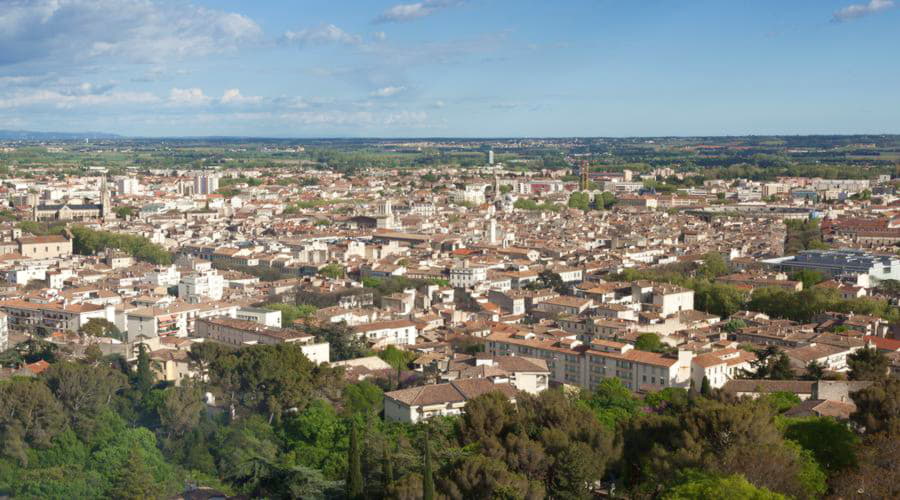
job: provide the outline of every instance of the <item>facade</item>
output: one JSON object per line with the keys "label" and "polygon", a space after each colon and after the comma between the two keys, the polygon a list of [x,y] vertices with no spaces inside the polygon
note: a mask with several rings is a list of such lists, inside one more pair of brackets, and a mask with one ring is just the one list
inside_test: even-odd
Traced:
{"label": "facade", "polygon": [[72,242],[68,237],[61,235],[49,235],[47,236],[40,236],[19,238],[17,241],[21,255],[30,259],[45,259],[66,257],[71,256],[73,251]]}
{"label": "facade", "polygon": [[450,270],[450,285],[455,288],[468,288],[473,287],[487,280],[487,268],[482,266],[469,266],[466,262],[464,265],[455,267]]}
{"label": "facade", "polygon": [[484,394],[496,391],[503,394],[512,401],[515,401],[516,388],[508,383],[497,384],[485,379],[467,379],[441,384],[428,385],[384,393],[384,415],[386,420],[390,420],[408,423],[415,423],[436,416],[460,415],[468,400]]}
{"label": "facade", "polygon": [[224,278],[214,270],[206,270],[208,271],[197,272],[181,278],[178,284],[178,297],[190,303],[195,303],[207,300],[221,300],[224,292]]}
{"label": "facade", "polygon": [[7,350],[9,346],[8,343],[8,327],[7,318],[6,314],[0,312],[0,352]]}
{"label": "facade", "polygon": [[404,320],[397,320],[393,321],[389,321],[370,323],[359,325],[353,328],[353,333],[369,342],[367,343],[378,345],[414,345],[418,334],[417,327],[412,321]]}
{"label": "facade", "polygon": [[730,348],[698,355],[693,358],[691,371],[694,387],[698,389],[702,387],[703,378],[706,378],[711,388],[718,389],[722,387],[729,381],[740,377],[744,370],[752,370],[751,362],[757,359],[756,354],[738,349]]}
{"label": "facade", "polygon": [[617,377],[630,389],[676,387],[688,388],[690,381],[692,352],[680,350],[677,357],[635,350],[630,344],[594,339],[588,345],[577,339],[577,335],[561,331],[541,333],[509,325],[495,325],[487,339],[486,351],[493,356],[525,356],[545,360],[549,369],[551,382],[579,386],[593,390],[604,378]]}
{"label": "facade", "polygon": [[194,194],[201,195],[207,195],[215,193],[219,188],[219,178],[217,175],[205,174],[194,176]]}
{"label": "facade", "polygon": [[282,315],[281,311],[261,308],[243,307],[237,311],[237,319],[247,321],[255,322],[267,327],[278,328],[282,328]]}
{"label": "facade", "polygon": [[301,346],[301,350],[306,357],[315,363],[326,363],[330,361],[329,344],[324,342],[316,343],[315,336],[302,333],[296,330],[267,327],[256,322],[230,318],[217,317],[197,320],[195,333],[199,337],[234,346],[262,344],[272,345],[286,343],[294,343]]}
{"label": "facade", "polygon": [[0,302],[0,310],[6,313],[8,327],[16,328],[24,330],[31,330],[42,327],[50,331],[63,330],[73,332],[77,332],[79,328],[93,318],[102,319],[114,322],[113,308],[90,304],[35,303],[19,299],[11,299]]}

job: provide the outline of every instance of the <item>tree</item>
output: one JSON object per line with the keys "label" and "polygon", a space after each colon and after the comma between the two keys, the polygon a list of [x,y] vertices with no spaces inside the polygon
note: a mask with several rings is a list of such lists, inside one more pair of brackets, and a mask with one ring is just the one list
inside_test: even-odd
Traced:
{"label": "tree", "polygon": [[383,449],[382,470],[383,468],[383,485],[386,490],[394,481],[394,477],[392,461],[390,455],[389,448],[386,444]]}
{"label": "tree", "polygon": [[833,474],[852,468],[856,465],[856,447],[859,441],[856,435],[844,424],[831,417],[810,417],[806,418],[792,418],[782,420],[783,431],[786,438],[795,441],[803,447],[813,453],[816,460],[828,473]]}
{"label": "tree", "polygon": [[702,380],[701,385],[700,394],[705,397],[711,396],[712,392],[711,386],[708,378],[705,375]]}
{"label": "tree", "polygon": [[824,274],[818,271],[810,269],[803,269],[792,274],[788,277],[792,280],[803,282],[803,289],[809,289],[825,280]]}
{"label": "tree", "polygon": [[888,372],[890,362],[882,352],[874,348],[865,348],[856,351],[847,356],[847,363],[850,369],[848,377],[852,380],[877,380],[885,377]]}
{"label": "tree", "polygon": [[638,336],[635,343],[635,349],[650,352],[663,352],[666,350],[666,346],[662,342],[657,334],[653,333],[643,333]]}
{"label": "tree", "polygon": [[105,366],[96,367],[73,362],[64,361],[53,364],[40,376],[68,414],[69,420],[73,427],[80,432],[88,432],[92,430],[94,420],[104,406],[109,404],[115,393],[128,386],[124,375]]}
{"label": "tree", "polygon": [[125,335],[117,328],[115,324],[105,319],[99,318],[92,318],[79,328],[78,332],[80,336],[101,337],[110,337],[122,341],[126,340]]}
{"label": "tree", "polygon": [[852,422],[869,434],[873,434],[890,430],[892,426],[900,424],[900,379],[891,377],[878,380],[871,385],[851,394],[852,399],[856,406],[856,410],[849,416]]}
{"label": "tree", "polygon": [[343,392],[343,399],[345,410],[351,415],[361,414],[364,415],[376,415],[382,411],[384,397],[382,389],[370,381],[362,380],[362,381],[346,385]]}
{"label": "tree", "polygon": [[698,275],[704,276],[708,278],[713,278],[725,275],[729,273],[728,265],[723,257],[720,253],[711,251],[705,254],[703,258],[703,263],[697,271]]}
{"label": "tree", "polygon": [[424,456],[424,461],[422,477],[423,500],[434,500],[435,496],[435,488],[433,476],[430,437],[427,431],[425,435]]}
{"label": "tree", "polygon": [[825,366],[820,363],[816,361],[812,361],[807,364],[805,373],[804,378],[808,380],[819,380],[823,378],[825,371]]}
{"label": "tree", "polygon": [[346,275],[346,271],[344,267],[336,263],[332,263],[325,266],[319,270],[319,273],[324,276],[333,279],[338,279],[342,278]]}
{"label": "tree", "polygon": [[688,480],[668,490],[662,497],[666,500],[701,500],[717,498],[726,498],[738,500],[786,500],[785,496],[771,491],[765,488],[757,488],[740,475],[734,475],[723,477],[699,473],[688,474]]}
{"label": "tree", "polygon": [[354,421],[351,425],[350,444],[348,452],[348,469],[346,487],[347,497],[352,500],[363,499],[364,488],[364,484],[361,466],[361,455],[356,422]]}
{"label": "tree", "polygon": [[747,326],[743,320],[739,319],[731,319],[724,324],[723,329],[727,332],[732,334],[737,332],[741,329]]}
{"label": "tree", "polygon": [[35,379],[12,378],[12,380],[0,382],[0,419],[0,437],[3,454],[17,460],[24,465],[28,462],[28,447],[49,447],[54,436],[64,430],[66,417],[62,406],[55,398],[50,390],[42,381]]}
{"label": "tree", "polygon": [[591,393],[582,393],[582,398],[588,407],[593,410],[599,421],[611,429],[615,427],[617,423],[628,419],[638,412],[640,404],[631,391],[616,377],[610,377],[602,380]]}
{"label": "tree", "polygon": [[136,371],[134,377],[134,385],[141,394],[146,397],[155,382],[155,375],[152,370],[151,361],[149,355],[149,348],[142,343],[138,345],[138,353],[136,365]]}
{"label": "tree", "polygon": [[141,455],[136,449],[132,449],[129,453],[127,461],[121,469],[116,479],[110,492],[110,497],[127,500],[142,500],[159,496],[159,487],[152,474],[145,463]]}
{"label": "tree", "polygon": [[580,209],[586,211],[590,209],[590,197],[587,193],[581,192],[573,192],[570,196],[568,200],[567,206],[570,208]]}
{"label": "tree", "polygon": [[199,384],[188,380],[183,382],[181,386],[169,388],[165,392],[163,403],[157,410],[159,414],[161,424],[170,437],[182,437],[189,431],[197,426],[201,417],[201,413],[204,409],[203,392]]}
{"label": "tree", "polygon": [[366,356],[369,352],[365,345],[364,340],[356,335],[343,323],[329,323],[331,324],[311,326],[307,328],[307,332],[315,336],[321,341],[329,343],[330,349],[330,359],[333,361],[338,361]]}

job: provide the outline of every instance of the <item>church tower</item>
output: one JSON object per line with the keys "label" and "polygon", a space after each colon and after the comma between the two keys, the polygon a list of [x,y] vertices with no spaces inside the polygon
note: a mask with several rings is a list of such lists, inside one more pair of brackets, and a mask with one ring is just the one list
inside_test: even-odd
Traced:
{"label": "church tower", "polygon": [[105,221],[110,221],[115,219],[115,214],[113,210],[110,193],[108,188],[106,176],[103,176],[101,184],[101,208],[100,212],[101,218]]}

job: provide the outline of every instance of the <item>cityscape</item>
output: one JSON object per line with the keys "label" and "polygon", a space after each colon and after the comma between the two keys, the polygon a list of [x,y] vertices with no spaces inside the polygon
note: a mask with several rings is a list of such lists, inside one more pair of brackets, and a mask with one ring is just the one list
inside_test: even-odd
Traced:
{"label": "cityscape", "polygon": [[[611,40],[632,40],[617,30],[589,35],[556,26],[577,7],[588,16],[617,16],[638,32],[651,25],[670,30],[666,16],[691,16],[705,28],[657,50],[659,57],[719,32],[704,21],[746,16],[744,30],[770,22],[760,6],[675,10],[574,1],[572,6],[527,5],[531,12],[511,13],[502,35],[479,31],[507,2],[424,0],[414,3],[362,2],[352,8],[309,2],[302,26],[288,6],[142,0],[0,1],[0,227],[0,498],[221,499],[259,498],[364,499],[852,499],[900,497],[900,131],[894,89],[871,91],[862,77],[810,87],[806,102],[789,98],[804,87],[785,74],[784,89],[750,88],[731,116],[678,115],[663,95],[638,105],[624,85],[620,95],[640,116],[656,105],[660,120],[644,124],[604,100],[607,82],[592,91],[547,75],[596,76],[600,54],[582,71],[564,64]],[[895,1],[874,0],[791,7],[766,39],[779,38],[791,50],[841,28],[862,47],[883,31],[897,41]],[[697,89],[682,95],[685,106],[731,98]],[[520,67],[530,57],[535,81],[507,69]],[[834,110],[803,114],[805,108],[832,99]],[[689,83],[684,68],[652,69]],[[728,87],[734,75],[709,73],[716,87]],[[811,11],[822,18],[807,26],[796,20]],[[637,44],[620,48],[629,58],[644,49]],[[485,74],[481,84],[468,87],[472,72]],[[275,59],[283,77],[267,72]],[[510,89],[485,91],[499,81]]]}

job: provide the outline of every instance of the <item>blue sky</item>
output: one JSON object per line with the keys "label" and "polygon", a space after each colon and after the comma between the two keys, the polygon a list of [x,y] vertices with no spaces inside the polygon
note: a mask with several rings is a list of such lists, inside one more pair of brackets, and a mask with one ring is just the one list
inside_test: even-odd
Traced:
{"label": "blue sky", "polygon": [[541,136],[614,136],[849,133],[900,133],[900,1],[882,0],[428,0],[399,2],[366,0],[305,1],[301,0],[0,0],[0,129],[110,132],[138,136],[229,135],[290,137]]}

